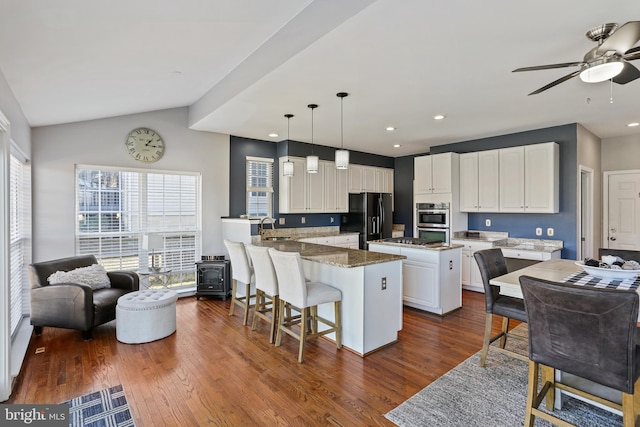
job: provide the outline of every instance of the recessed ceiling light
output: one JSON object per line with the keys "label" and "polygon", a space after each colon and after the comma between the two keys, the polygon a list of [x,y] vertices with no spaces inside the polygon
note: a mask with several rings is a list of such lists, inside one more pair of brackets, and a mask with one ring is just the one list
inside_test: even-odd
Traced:
{"label": "recessed ceiling light", "polygon": [[270,137],[274,138],[280,136],[276,133],[270,133],[269,136]]}
{"label": "recessed ceiling light", "polygon": [[394,148],[398,148],[402,146],[399,144],[394,144],[393,146]]}
{"label": "recessed ceiling light", "polygon": [[631,127],[635,127],[640,126],[640,123],[636,122],[632,122],[634,123],[630,123],[626,126]]}
{"label": "recessed ceiling light", "polygon": [[392,126],[389,126],[387,127],[386,128],[387,131],[392,131],[396,130],[396,128]]}
{"label": "recessed ceiling light", "polygon": [[442,120],[447,116],[441,115],[443,114],[438,114],[433,117],[434,120]]}

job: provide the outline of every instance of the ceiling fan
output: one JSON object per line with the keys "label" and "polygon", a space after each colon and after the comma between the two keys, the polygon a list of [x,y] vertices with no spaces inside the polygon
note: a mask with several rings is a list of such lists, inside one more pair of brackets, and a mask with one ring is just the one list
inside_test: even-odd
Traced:
{"label": "ceiling fan", "polygon": [[516,69],[512,72],[530,71],[578,66],[580,68],[530,93],[529,95],[537,94],[579,75],[582,81],[593,83],[610,80],[618,84],[625,84],[640,77],[640,70],[627,61],[640,59],[640,46],[633,47],[640,39],[640,21],[629,21],[618,28],[617,23],[609,23],[598,26],[587,31],[586,36],[591,40],[599,44],[587,52],[582,61],[526,67]]}

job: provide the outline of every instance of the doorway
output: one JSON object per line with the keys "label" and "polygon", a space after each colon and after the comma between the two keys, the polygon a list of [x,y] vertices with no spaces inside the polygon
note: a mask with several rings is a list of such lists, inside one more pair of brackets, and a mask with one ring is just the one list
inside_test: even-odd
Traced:
{"label": "doorway", "polygon": [[611,249],[640,250],[640,170],[605,172],[603,190],[603,226],[602,247]]}
{"label": "doorway", "polygon": [[587,257],[594,258],[593,231],[594,206],[593,201],[593,182],[594,170],[579,164],[579,177],[578,200],[579,211],[577,229],[578,242],[577,243],[577,259],[583,259]]}

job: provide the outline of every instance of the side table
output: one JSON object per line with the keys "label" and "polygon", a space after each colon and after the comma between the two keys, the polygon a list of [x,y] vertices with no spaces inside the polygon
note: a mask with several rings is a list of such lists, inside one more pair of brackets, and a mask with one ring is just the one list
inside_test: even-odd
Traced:
{"label": "side table", "polygon": [[155,281],[159,281],[161,285],[160,288],[167,288],[170,280],[171,269],[165,269],[153,270],[147,269],[149,270],[141,270],[137,272],[141,279],[141,283],[146,281],[146,289],[151,289],[151,282],[153,278]]}

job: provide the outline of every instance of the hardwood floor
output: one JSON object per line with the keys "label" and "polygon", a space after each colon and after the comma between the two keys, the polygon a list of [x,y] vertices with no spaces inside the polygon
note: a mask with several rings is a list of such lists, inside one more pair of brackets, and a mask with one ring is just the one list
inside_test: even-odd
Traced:
{"label": "hardwood floor", "polygon": [[[83,341],[80,332],[46,327],[42,336],[33,339],[18,382],[8,403],[58,403],[80,395],[119,384],[123,384],[137,426],[196,426],[209,424],[223,426],[271,425],[286,426],[393,426],[383,415],[476,352],[480,350],[484,325],[484,295],[464,290],[463,308],[443,317],[408,308],[404,312],[404,324],[397,343],[362,358],[344,349],[338,351],[332,342],[324,339],[313,340],[306,347],[304,364],[297,364],[297,340],[284,336],[279,349],[268,343],[268,324],[260,322],[256,331],[242,325],[242,311],[228,315],[230,301],[208,299],[182,298],[177,302],[177,333],[159,341],[137,345],[122,344],[115,339],[115,321],[96,328],[93,341]],[[38,347],[45,347],[44,353],[34,354]]]}

